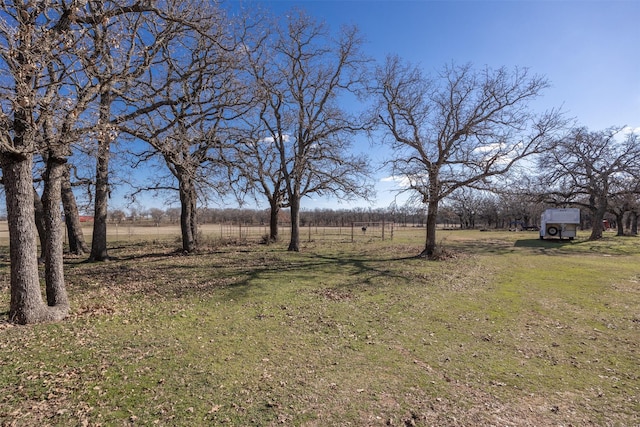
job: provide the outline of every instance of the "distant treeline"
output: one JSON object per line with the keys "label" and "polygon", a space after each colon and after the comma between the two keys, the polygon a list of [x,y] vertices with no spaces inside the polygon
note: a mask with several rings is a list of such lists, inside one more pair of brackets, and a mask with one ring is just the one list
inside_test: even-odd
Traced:
{"label": "distant treeline", "polygon": [[[324,209],[302,210],[300,220],[302,226],[315,225],[313,226],[342,227],[351,226],[352,223],[369,223],[392,222],[409,225],[422,225],[424,221],[424,210],[417,208],[404,208],[400,209],[386,208],[353,208],[349,209]],[[223,208],[200,208],[198,212],[198,223],[203,224],[229,224],[264,225],[269,223],[269,209]],[[151,221],[157,224],[169,223],[176,224],[180,222],[180,208],[169,208],[165,210],[157,208],[152,208],[145,211],[132,210],[128,214],[121,210],[113,210],[109,215],[111,222],[138,221]],[[288,224],[290,220],[290,214],[288,209],[282,209],[279,214],[279,223]]]}
{"label": "distant treeline", "polygon": [[[532,204],[517,210],[513,209],[491,209],[480,204],[475,204],[466,209],[458,205],[446,205],[439,211],[438,222],[441,226],[465,229],[477,228],[498,229],[516,229],[539,225],[539,215],[545,207],[538,204]],[[301,210],[300,226],[341,227],[349,227],[354,223],[373,223],[392,222],[399,226],[424,226],[425,212],[422,207],[402,206],[403,207],[334,209],[322,208]],[[198,212],[198,223],[203,224],[240,224],[250,226],[264,226],[269,224],[269,209],[227,208],[200,208]],[[128,214],[121,210],[112,211],[109,216],[111,222],[130,222],[160,224],[180,224],[180,208],[161,209],[152,208],[144,211],[132,209]],[[289,210],[284,208],[279,214],[279,223],[286,228],[290,221]],[[587,212],[582,211],[583,228],[591,228],[591,215]],[[607,222],[613,226],[615,219],[611,217]]]}
{"label": "distant treeline", "polygon": [[[354,223],[373,223],[392,222],[399,226],[424,226],[425,218],[424,208],[418,207],[405,206],[398,208],[364,208],[338,209],[322,208],[301,210],[300,226],[343,227],[349,227]],[[198,224],[239,224],[253,226],[269,225],[269,209],[228,208],[200,208],[198,212]],[[448,208],[443,208],[438,215],[438,224],[464,229],[473,228],[506,228],[513,227],[515,223],[531,222],[536,225],[534,221],[528,219],[524,221],[507,214],[503,216],[497,215],[493,218],[483,215],[480,210],[470,217],[467,213]],[[119,209],[110,213],[110,220],[117,223],[128,221],[158,224],[178,224],[180,220],[180,208],[170,208],[163,210],[156,207],[145,211],[132,210],[128,215]],[[290,222],[290,213],[288,209],[282,209],[279,214],[279,223],[286,227]],[[537,212],[533,217],[538,217]]]}

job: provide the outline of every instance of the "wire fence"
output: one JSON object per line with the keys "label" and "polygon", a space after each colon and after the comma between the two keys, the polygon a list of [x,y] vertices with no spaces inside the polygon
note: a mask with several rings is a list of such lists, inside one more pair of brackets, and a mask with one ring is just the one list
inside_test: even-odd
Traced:
{"label": "wire fence", "polygon": [[[300,227],[300,241],[324,241],[357,242],[393,240],[394,228],[394,222],[359,222],[343,226],[319,226],[312,224],[307,224]],[[160,241],[179,242],[181,238],[181,230],[179,225],[169,224],[148,225],[124,224],[109,223],[107,229],[107,233],[109,242],[124,241]],[[203,224],[198,226],[199,238],[204,241],[215,241],[219,240],[234,241],[266,241],[269,236],[269,225],[257,225],[237,223],[222,223],[220,224]],[[290,240],[291,232],[289,224],[280,224],[278,236],[280,240]],[[88,229],[85,235],[89,237],[92,230]]]}
{"label": "wire fence", "polygon": [[[305,224],[300,227],[300,242],[308,241],[363,242],[386,241],[393,241],[395,233],[401,230],[418,230],[414,228],[403,227],[393,222],[356,222],[341,226],[320,226],[312,224]],[[111,223],[107,224],[107,238],[109,243],[113,244],[117,242],[160,242],[179,245],[181,241],[181,230],[179,224],[125,223]],[[202,224],[198,226],[199,235],[201,242],[234,241],[263,242],[267,240],[269,235],[269,225],[257,225],[237,223],[221,223],[219,224]],[[279,240],[286,241],[290,239],[291,233],[290,224],[284,223],[279,226]],[[9,238],[6,221],[0,221],[0,245],[8,244]],[[93,223],[83,223],[83,231],[85,239],[90,243]],[[65,243],[69,242],[65,237]]]}

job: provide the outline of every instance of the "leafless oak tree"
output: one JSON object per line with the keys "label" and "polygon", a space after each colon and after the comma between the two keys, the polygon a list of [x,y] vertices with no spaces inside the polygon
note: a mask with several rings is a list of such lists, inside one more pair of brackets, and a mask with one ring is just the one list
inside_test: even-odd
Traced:
{"label": "leafless oak tree", "polygon": [[227,180],[239,203],[243,204],[247,196],[251,197],[259,204],[264,196],[268,201],[270,215],[268,240],[275,243],[278,239],[279,231],[279,214],[282,208],[288,207],[281,164],[281,157],[272,136],[264,136],[269,134],[264,124],[265,115],[269,109],[269,92],[263,89],[275,80],[273,59],[273,47],[276,26],[270,19],[262,17],[256,20],[254,16],[244,16],[242,27],[248,31],[241,32],[243,81],[248,91],[255,96],[249,100],[249,108],[232,125],[227,139],[221,140],[217,147],[218,152],[217,156],[222,165],[227,171]]}
{"label": "leafless oak tree", "polygon": [[[183,22],[190,22],[181,33],[176,32],[174,37],[166,42],[159,54],[160,61],[138,78],[134,90],[145,95],[128,103],[131,118],[119,124],[119,130],[147,143],[150,149],[137,154],[138,163],[147,161],[154,157],[160,158],[171,174],[168,184],[155,175],[153,185],[138,186],[138,190],[172,190],[178,192],[181,206],[182,247],[185,252],[194,252],[197,248],[197,196],[206,194],[208,189],[221,190],[215,177],[218,173],[216,156],[212,149],[225,137],[227,124],[237,118],[246,108],[245,89],[236,76],[238,72],[235,40],[230,22],[220,9],[208,9],[201,6],[189,15],[183,17]],[[153,110],[147,107],[154,104]]]}
{"label": "leafless oak tree", "polygon": [[[349,114],[339,103],[349,96],[355,97],[364,86],[367,60],[360,50],[361,42],[356,28],[343,28],[337,40],[332,39],[324,25],[315,22],[302,12],[293,11],[288,15],[286,24],[276,32],[275,37],[263,40],[270,50],[269,62],[251,69],[259,100],[258,117],[264,135],[244,147],[251,147],[254,155],[261,156],[263,165],[274,156],[278,163],[269,165],[270,182],[265,194],[270,192],[274,204],[286,203],[291,209],[291,238],[288,250],[300,251],[300,211],[302,197],[329,194],[344,198],[357,196],[366,197],[370,192],[366,181],[367,163],[366,158],[348,153],[351,140],[355,134],[365,128],[361,120]],[[261,186],[265,183],[256,178],[254,185]],[[255,166],[262,163],[256,160]]]}
{"label": "leafless oak tree", "polygon": [[408,190],[417,192],[427,207],[426,240],[425,248],[421,255],[430,258],[436,256],[436,220],[440,203],[455,190],[466,187],[485,188],[491,178],[506,173],[519,161],[542,150],[565,124],[557,110],[536,117],[528,107],[533,100],[539,97],[548,84],[544,77],[530,76],[527,70],[486,69],[476,70],[469,65],[448,65],[435,77],[427,76],[418,68],[405,63],[397,57],[390,57],[377,69],[375,91],[378,99],[375,114],[394,153],[389,162],[393,175],[405,179]]}
{"label": "leafless oak tree", "polygon": [[[66,316],[69,307],[64,282],[62,264],[63,227],[60,213],[61,193],[71,142],[90,128],[105,141],[111,141],[111,102],[113,93],[126,93],[126,85],[118,85],[120,75],[133,76],[138,66],[144,66],[151,52],[145,47],[137,51],[142,53],[134,58],[133,54],[142,39],[149,40],[152,32],[136,33],[128,50],[121,50],[117,56],[104,55],[105,49],[110,50],[122,39],[116,37],[108,39],[104,30],[111,27],[118,17],[127,16],[132,19],[124,27],[130,30],[143,12],[156,11],[148,1],[116,1],[68,0],[70,1],[1,2],[0,33],[0,91],[2,96],[0,100],[0,159],[7,203],[11,253],[11,298],[10,317],[13,322],[26,323],[60,319]],[[47,305],[42,302],[38,273],[32,174],[33,158],[39,153],[45,161],[43,204],[45,241],[45,270]],[[76,120],[91,118],[89,104],[98,94],[98,125],[79,130]],[[110,67],[112,59],[122,65],[118,70]],[[108,145],[102,154],[108,159]]]}
{"label": "leafless oak tree", "polygon": [[244,198],[248,195],[252,196],[259,204],[263,196],[269,204],[269,233],[268,240],[273,243],[279,240],[279,215],[282,209],[288,207],[284,182],[284,178],[280,164],[281,157],[274,142],[269,138],[263,138],[260,132],[247,127],[242,129],[240,134],[236,131],[226,143],[218,146],[219,151],[218,158],[228,170],[228,180],[240,203],[244,203]]}
{"label": "leafless oak tree", "polygon": [[143,0],[88,0],[83,8],[77,13],[75,20],[79,26],[77,33],[82,39],[79,43],[84,44],[85,55],[80,56],[86,78],[90,80],[98,91],[95,109],[95,123],[92,134],[97,143],[94,206],[94,223],[91,250],[89,259],[93,261],[102,261],[109,258],[107,247],[107,220],[108,198],[111,191],[109,181],[109,166],[112,145],[117,139],[117,130],[115,124],[125,112],[120,108],[114,108],[115,104],[135,94],[130,92],[132,81],[151,66],[160,46],[171,36],[173,25],[159,17],[176,2],[151,2]]}
{"label": "leafless oak tree", "polygon": [[589,240],[601,239],[603,230],[602,222],[606,212],[611,209],[612,199],[623,197],[637,190],[637,182],[640,177],[640,146],[637,135],[633,133],[623,135],[622,128],[612,128],[602,131],[590,131],[584,127],[574,129],[567,137],[562,140],[540,160],[539,165],[544,185],[547,189],[546,194],[549,201],[554,202],[559,200],[589,209],[592,215],[592,231]]}
{"label": "leafless oak tree", "polygon": [[[0,4],[3,15],[0,21],[0,57],[2,73],[0,77],[0,89],[2,96],[0,118],[0,155],[6,199],[10,238],[11,286],[10,320],[19,323],[29,323],[58,320],[67,316],[69,305],[62,272],[62,233],[60,209],[60,164],[64,164],[65,147],[52,143],[47,154],[57,159],[47,163],[45,190],[43,201],[45,232],[46,283],[47,303],[42,300],[37,262],[37,239],[34,212],[34,195],[32,170],[34,154],[42,151],[40,132],[51,129],[47,122],[51,117],[46,113],[53,94],[58,91],[60,82],[52,76],[52,70],[60,70],[64,73],[64,64],[59,64],[64,44],[71,25],[67,8],[74,11],[81,3],[72,1],[63,5],[56,2],[45,1],[41,2],[4,2]],[[45,143],[48,136],[43,132]]]}

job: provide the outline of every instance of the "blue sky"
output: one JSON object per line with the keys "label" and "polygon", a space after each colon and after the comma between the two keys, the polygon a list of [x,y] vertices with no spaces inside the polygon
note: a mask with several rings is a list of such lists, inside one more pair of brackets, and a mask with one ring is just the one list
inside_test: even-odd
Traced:
{"label": "blue sky", "polygon": [[[466,0],[433,1],[429,0],[396,1],[381,0],[225,0],[228,7],[260,7],[281,16],[294,7],[305,9],[314,19],[326,21],[333,31],[343,24],[356,24],[366,42],[363,50],[380,62],[389,54],[396,54],[430,72],[437,72],[447,63],[463,64],[469,62],[478,67],[529,67],[533,73],[546,76],[552,84],[534,106],[539,111],[560,107],[579,124],[595,130],[624,125],[640,129],[640,0],[608,1],[586,0],[504,0],[498,1]],[[380,170],[376,175],[377,200],[372,204],[363,201],[339,202],[335,200],[304,198],[302,209],[368,207],[388,207],[397,192],[397,185],[384,179],[388,173]],[[363,137],[355,146],[378,160],[388,155],[377,145],[374,152],[367,140]],[[142,207],[156,206],[164,207],[165,200],[143,197]],[[111,208],[126,208],[126,204],[115,197]],[[125,192],[125,188],[118,188],[115,193]],[[229,201],[229,207],[235,207],[235,202]],[[397,199],[401,204],[407,196]]]}
{"label": "blue sky", "polygon": [[535,73],[545,75],[553,83],[541,102],[541,108],[561,106],[585,125],[593,129],[616,125],[640,126],[640,0],[615,1],[516,0],[488,1],[431,1],[427,0],[399,1],[380,0],[314,1],[256,1],[272,11],[282,13],[294,6],[302,8],[318,19],[325,20],[333,29],[342,24],[356,24],[367,41],[365,48],[368,53],[381,60],[390,52],[421,66],[427,71],[438,71],[446,62],[471,63],[477,66],[511,66],[529,67]]}
{"label": "blue sky", "polygon": [[[344,24],[356,24],[367,41],[364,49],[377,60],[383,60],[387,54],[396,54],[430,72],[438,72],[445,63],[471,63],[478,67],[529,67],[533,73],[546,76],[552,85],[534,107],[541,111],[560,107],[580,124],[594,130],[625,125],[640,129],[640,1],[550,0],[454,1],[326,0],[322,1],[265,0],[243,2],[245,6],[256,3],[281,15],[293,7],[301,8],[317,19],[326,21],[333,30]],[[387,207],[393,199],[392,184],[377,182],[378,198],[374,206]],[[364,202],[337,205],[334,201],[305,199],[303,208],[369,206]],[[384,178],[384,173],[378,173],[377,180]]]}

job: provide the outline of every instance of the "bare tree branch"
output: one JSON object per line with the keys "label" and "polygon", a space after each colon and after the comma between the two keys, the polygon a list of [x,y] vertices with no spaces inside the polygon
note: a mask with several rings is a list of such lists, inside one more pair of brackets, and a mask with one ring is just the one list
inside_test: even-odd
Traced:
{"label": "bare tree branch", "polygon": [[376,72],[377,86],[374,90],[378,100],[374,114],[394,152],[394,156],[388,163],[394,175],[405,177],[408,182],[408,188],[420,194],[424,203],[428,205],[426,246],[423,255],[433,257],[435,253],[435,223],[439,204],[445,198],[460,189],[468,187],[480,188],[489,183],[491,178],[505,174],[518,162],[546,149],[566,123],[559,111],[552,110],[540,116],[533,114],[527,106],[538,97],[549,84],[543,77],[530,76],[528,70],[517,68],[510,72],[504,68],[475,70],[469,65],[447,65],[436,78],[425,76],[420,69],[404,63],[398,57],[390,57]]}

